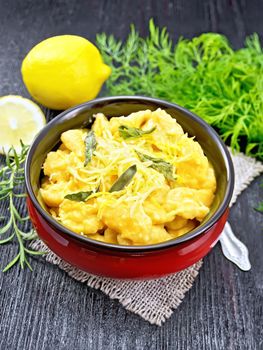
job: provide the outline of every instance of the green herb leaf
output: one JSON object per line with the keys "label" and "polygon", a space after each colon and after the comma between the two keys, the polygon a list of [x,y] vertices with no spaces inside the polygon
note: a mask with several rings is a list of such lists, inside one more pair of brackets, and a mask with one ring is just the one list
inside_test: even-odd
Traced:
{"label": "green herb leaf", "polygon": [[263,202],[260,202],[258,206],[259,207],[254,208],[255,210],[261,213],[263,213]]}
{"label": "green herb leaf", "polygon": [[133,138],[137,138],[147,134],[151,134],[152,132],[156,130],[156,126],[155,126],[149,130],[144,131],[144,130],[138,128],[126,126],[127,125],[122,125],[120,126],[119,127],[119,133],[122,138],[126,139]]}
{"label": "green herb leaf", "polygon": [[96,190],[88,191],[81,191],[79,192],[66,195],[64,198],[72,201],[83,202],[87,200],[92,194],[99,192],[100,184],[99,185]]}
{"label": "green herb leaf", "polygon": [[18,253],[8,264],[8,266],[7,264],[3,270],[3,272],[6,272],[7,271],[13,266],[17,263],[20,257],[20,253]]}
{"label": "green herb leaf", "polygon": [[133,165],[127,169],[116,181],[112,186],[109,191],[110,193],[122,190],[123,188],[129,184],[136,173],[137,171],[137,166],[135,165]]}
{"label": "green herb leaf", "polygon": [[64,197],[66,199],[73,201],[82,202],[83,200],[83,202],[87,199],[88,199],[89,196],[95,192],[91,191],[80,191],[80,192],[69,194]]}
{"label": "green herb leaf", "polygon": [[149,161],[153,162],[152,163],[150,166],[150,167],[164,175],[166,179],[175,181],[175,179],[173,175],[173,165],[168,162],[167,162],[160,158],[155,158],[137,151],[135,151],[142,162]]}
{"label": "green herb leaf", "polygon": [[96,140],[95,136],[94,131],[91,130],[87,135],[84,141],[85,145],[85,159],[84,166],[86,166],[91,160],[93,154],[96,148],[97,143]]}

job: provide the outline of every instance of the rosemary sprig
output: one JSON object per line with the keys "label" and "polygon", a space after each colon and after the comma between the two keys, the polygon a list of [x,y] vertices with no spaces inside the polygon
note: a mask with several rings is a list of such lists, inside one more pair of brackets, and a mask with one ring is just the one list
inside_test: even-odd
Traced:
{"label": "rosemary sprig", "polygon": [[[22,217],[18,212],[17,205],[20,198],[26,197],[24,190],[24,169],[23,165],[28,151],[29,146],[25,145],[21,142],[21,154],[17,153],[13,146],[11,147],[6,155],[6,165],[0,169],[0,201],[6,200],[9,205],[9,218],[6,224],[0,228],[0,237],[1,235],[0,245],[17,241],[19,249],[17,255],[7,264],[3,270],[3,272],[8,270],[18,262],[23,269],[26,265],[31,270],[33,270],[28,260],[28,255],[42,255],[44,252],[38,252],[28,249],[25,244],[26,242],[36,238],[36,233],[32,228],[27,232],[20,227],[29,221],[29,216]],[[5,217],[1,216],[0,221],[4,221]]]}

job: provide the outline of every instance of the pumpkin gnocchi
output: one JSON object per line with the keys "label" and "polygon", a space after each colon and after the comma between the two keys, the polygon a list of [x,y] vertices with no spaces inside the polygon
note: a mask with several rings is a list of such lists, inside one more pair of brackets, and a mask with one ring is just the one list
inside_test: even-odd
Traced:
{"label": "pumpkin gnocchi", "polygon": [[123,245],[149,245],[169,240],[181,236],[197,227],[209,213],[216,189],[216,179],[214,170],[198,142],[184,133],[182,127],[164,110],[158,109],[154,111],[147,110],[133,113],[126,117],[115,117],[108,119],[101,113],[97,114],[91,129],[72,129],[61,134],[61,144],[58,149],[48,154],[43,165],[44,176],[41,184],[40,193],[51,215],[63,225],[77,233],[104,242]]}

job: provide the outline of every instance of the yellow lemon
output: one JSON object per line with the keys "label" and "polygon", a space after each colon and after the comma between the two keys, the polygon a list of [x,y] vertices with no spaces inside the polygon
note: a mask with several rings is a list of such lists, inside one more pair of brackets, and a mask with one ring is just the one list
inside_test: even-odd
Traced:
{"label": "yellow lemon", "polygon": [[86,39],[78,36],[70,35],[62,35],[49,38],[36,45],[27,55],[23,61],[21,69],[24,82],[29,92],[35,99],[45,106],[54,109],[65,109],[92,99],[96,97],[105,81],[109,76],[111,72],[111,68],[103,63],[99,50],[90,42]]}
{"label": "yellow lemon", "polygon": [[14,95],[0,97],[0,153],[7,153],[12,145],[19,154],[21,147],[20,140],[22,140],[24,144],[30,144],[36,135],[45,124],[46,123],[44,114],[36,104],[28,99]]}

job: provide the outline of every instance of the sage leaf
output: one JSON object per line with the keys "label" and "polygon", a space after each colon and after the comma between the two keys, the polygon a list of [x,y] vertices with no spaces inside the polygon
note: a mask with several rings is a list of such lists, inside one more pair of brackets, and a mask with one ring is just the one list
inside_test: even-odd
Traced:
{"label": "sage leaf", "polygon": [[64,197],[64,198],[72,201],[83,202],[87,199],[88,199],[89,196],[95,192],[91,191],[80,191],[80,192],[69,194]]}
{"label": "sage leaf", "polygon": [[147,134],[149,134],[156,130],[156,126],[148,130],[143,130],[138,128],[126,126],[127,125],[120,125],[119,128],[119,133],[122,138],[126,139],[133,138],[137,138]]}
{"label": "sage leaf", "polygon": [[173,175],[173,168],[172,164],[160,158],[155,158],[137,151],[135,151],[142,162],[149,161],[153,162],[152,163],[150,166],[150,167],[164,175],[166,179],[174,181],[175,179]]}
{"label": "sage leaf", "polygon": [[129,184],[137,171],[137,166],[135,165],[133,165],[127,169],[116,181],[112,186],[109,191],[110,193],[122,190],[123,188]]}
{"label": "sage leaf", "polygon": [[97,143],[96,140],[95,136],[94,131],[91,130],[87,135],[84,141],[85,145],[85,159],[84,166],[86,166],[91,160],[93,154],[96,148]]}
{"label": "sage leaf", "polygon": [[79,192],[66,195],[64,198],[72,201],[83,202],[87,200],[92,194],[99,192],[99,191],[100,183],[96,190],[88,191],[81,191]]}

